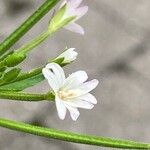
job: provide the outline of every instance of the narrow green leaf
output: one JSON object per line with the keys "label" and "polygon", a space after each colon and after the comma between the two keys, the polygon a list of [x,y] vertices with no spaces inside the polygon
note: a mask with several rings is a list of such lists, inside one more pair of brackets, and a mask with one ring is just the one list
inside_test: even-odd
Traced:
{"label": "narrow green leaf", "polygon": [[0,91],[21,91],[29,87],[33,86],[38,83],[44,80],[44,76],[41,74],[37,74],[37,75],[27,78],[26,78],[22,80],[18,81],[8,84],[1,86],[0,87]]}

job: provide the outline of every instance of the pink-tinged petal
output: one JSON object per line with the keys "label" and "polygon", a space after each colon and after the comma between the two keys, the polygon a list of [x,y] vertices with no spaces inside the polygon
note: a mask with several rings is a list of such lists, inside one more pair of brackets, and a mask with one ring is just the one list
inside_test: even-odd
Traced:
{"label": "pink-tinged petal", "polygon": [[88,79],[87,73],[84,71],[78,71],[76,72],[71,74],[65,81],[63,87],[63,89],[68,90],[74,88],[78,86],[84,82]]}
{"label": "pink-tinged petal", "polygon": [[88,93],[94,89],[94,87],[95,89],[99,82],[98,81],[98,80],[94,79],[94,80],[89,81],[82,84],[76,88],[70,90],[74,90],[76,93],[76,97],[84,95]]}
{"label": "pink-tinged petal", "polygon": [[74,23],[70,23],[64,27],[64,28],[73,32],[78,33],[82,35],[84,35],[84,29],[79,25],[73,22]]}
{"label": "pink-tinged petal", "polygon": [[55,78],[56,81],[57,79],[58,85],[59,87],[63,85],[65,78],[65,74],[62,68],[62,67],[55,63],[50,63],[46,65],[46,68],[50,70],[49,71],[53,74],[54,74]]}
{"label": "pink-tinged petal", "polygon": [[76,10],[68,5],[67,4],[67,8],[64,15],[62,19],[63,20],[69,17],[76,16],[78,16],[76,14]]}
{"label": "pink-tinged petal", "polygon": [[80,114],[80,113],[77,108],[72,107],[66,104],[65,105],[69,111],[71,116],[72,120],[76,121],[78,118]]}
{"label": "pink-tinged petal", "polygon": [[76,8],[81,4],[83,0],[67,0],[67,1],[71,7]]}
{"label": "pink-tinged petal", "polygon": [[95,106],[93,104],[83,100],[79,99],[72,99],[74,100],[69,100],[64,102],[70,106],[80,108],[87,109],[91,109]]}
{"label": "pink-tinged petal", "polygon": [[85,101],[89,102],[93,104],[97,104],[97,100],[96,99],[92,94],[89,93],[85,95],[79,97],[79,99],[81,99]]}
{"label": "pink-tinged petal", "polygon": [[57,97],[56,97],[55,101],[58,114],[58,115],[61,120],[65,120],[64,119],[66,115],[66,111],[67,111],[66,107],[61,100]]}
{"label": "pink-tinged petal", "polygon": [[57,91],[59,88],[57,79],[54,75],[49,69],[43,68],[42,71],[43,74],[46,79],[47,79],[50,86],[54,91]]}
{"label": "pink-tinged petal", "polygon": [[76,9],[76,13],[77,19],[78,19],[85,15],[88,11],[88,6],[84,6]]}

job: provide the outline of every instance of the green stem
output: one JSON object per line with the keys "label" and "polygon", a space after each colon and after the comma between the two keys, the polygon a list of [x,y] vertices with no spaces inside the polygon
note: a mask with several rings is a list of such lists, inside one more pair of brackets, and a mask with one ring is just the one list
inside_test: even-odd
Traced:
{"label": "green stem", "polygon": [[20,122],[13,121],[1,118],[0,119],[0,126],[6,128],[13,130],[19,131],[31,134],[48,138],[58,139],[59,140],[71,142],[78,143],[86,144],[91,145],[95,145],[103,147],[117,148],[128,149],[149,149],[150,147],[150,145],[148,144],[136,142],[124,140],[115,139],[111,138],[99,137],[87,135],[83,135],[74,133],[61,131],[53,129],[41,127],[36,126]]}
{"label": "green stem", "polygon": [[45,15],[48,11],[56,5],[59,0],[47,0],[44,4],[39,7],[28,19],[24,22],[11,34],[0,44],[0,55],[4,54],[9,48],[13,45],[28,31]]}
{"label": "green stem", "polygon": [[19,92],[21,93],[13,92],[4,92],[6,91],[2,92],[1,90],[0,95],[0,99],[14,100],[21,101],[37,101],[50,100],[48,101],[54,100],[54,94],[53,96],[52,92],[48,92],[47,94],[35,94],[27,93],[23,93]]}
{"label": "green stem", "polygon": [[20,48],[15,51],[16,53],[19,52],[26,54],[27,52],[35,47],[41,43],[46,39],[47,39],[50,34],[47,30],[46,32],[44,32],[37,37],[32,40],[26,44],[24,45]]}

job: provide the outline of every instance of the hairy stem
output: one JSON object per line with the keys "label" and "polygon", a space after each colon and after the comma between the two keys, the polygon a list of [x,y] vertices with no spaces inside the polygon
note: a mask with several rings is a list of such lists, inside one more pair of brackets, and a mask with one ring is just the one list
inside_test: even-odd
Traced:
{"label": "hairy stem", "polygon": [[36,24],[48,11],[56,5],[59,0],[47,0],[44,4],[39,7],[28,19],[24,22],[12,33],[0,44],[0,55],[4,54],[7,50],[19,40],[22,36]]}
{"label": "hairy stem", "polygon": [[36,126],[20,122],[13,121],[0,118],[0,126],[6,128],[13,130],[19,131],[31,134],[48,138],[51,138],[66,141],[70,142],[86,144],[91,145],[95,145],[103,147],[119,148],[126,149],[148,149],[150,148],[149,144],[142,143],[136,142],[131,141],[123,140],[101,137],[92,136],[88,135],[84,135],[68,132],[61,131],[53,129],[41,127]]}
{"label": "hairy stem", "polygon": [[48,92],[47,94],[33,94],[29,93],[15,92],[8,92],[4,91],[3,93],[1,90],[0,95],[0,99],[14,100],[21,101],[31,101],[29,102],[34,101],[36,102],[37,101],[49,100],[50,101],[54,100],[54,96],[52,92]]}

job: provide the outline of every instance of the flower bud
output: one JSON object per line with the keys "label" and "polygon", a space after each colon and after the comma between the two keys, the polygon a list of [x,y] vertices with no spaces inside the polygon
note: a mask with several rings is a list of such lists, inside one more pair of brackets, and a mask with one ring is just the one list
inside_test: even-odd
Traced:
{"label": "flower bud", "polygon": [[66,64],[70,63],[76,59],[78,54],[75,50],[75,48],[70,48],[66,50],[56,58],[52,61],[54,62],[58,62],[60,64],[61,63],[62,64]]}

